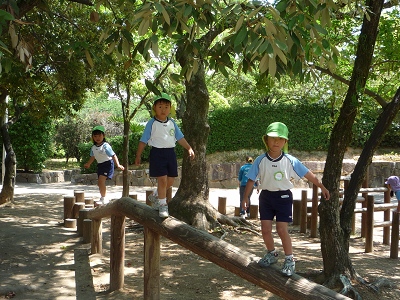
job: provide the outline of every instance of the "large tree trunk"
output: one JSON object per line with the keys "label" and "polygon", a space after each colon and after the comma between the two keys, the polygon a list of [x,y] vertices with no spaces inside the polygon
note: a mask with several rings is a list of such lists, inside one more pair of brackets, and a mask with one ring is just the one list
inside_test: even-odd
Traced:
{"label": "large tree trunk", "polygon": [[[198,58],[198,71],[192,76],[190,80],[185,82],[187,102],[187,106],[183,118],[183,131],[187,140],[192,147],[195,153],[195,160],[190,160],[186,150],[183,157],[181,182],[177,193],[169,204],[172,215],[185,222],[198,228],[206,230],[212,228],[221,223],[233,225],[237,224],[232,220],[218,212],[209,202],[209,195],[208,176],[206,158],[206,148],[208,136],[210,131],[207,119],[209,104],[209,96],[205,78],[205,70],[203,60]],[[219,30],[208,32],[202,39],[199,44],[203,46],[204,52],[199,51],[199,53],[205,53],[214,38],[218,35]],[[189,55],[185,52],[185,48],[183,44],[178,50],[176,57],[182,68],[186,67],[190,59]]]}
{"label": "large tree trunk", "polygon": [[[186,150],[183,157],[181,183],[175,196],[169,205],[174,216],[183,221],[196,227],[204,229],[208,229],[209,225],[206,217],[212,210],[208,202],[209,191],[206,158],[206,146],[209,133],[209,126],[207,122],[207,118],[209,103],[209,95],[205,81],[204,66],[201,62],[198,72],[186,84],[187,108],[183,117],[183,124],[182,129],[188,142],[192,147],[195,153],[195,160],[190,160]],[[181,57],[180,62],[183,67],[186,63],[186,58]]]}
{"label": "large tree trunk", "polygon": [[[364,18],[359,40],[353,72],[347,93],[337,121],[333,129],[330,142],[323,179],[323,183],[331,193],[331,200],[327,201],[321,202],[319,209],[320,217],[320,225],[321,247],[324,265],[324,271],[328,286],[335,286],[340,275],[345,275],[352,278],[356,278],[356,273],[351,262],[349,255],[349,244],[348,223],[351,219],[347,210],[354,209],[355,204],[355,200],[345,204],[345,210],[342,214],[342,221],[339,217],[339,192],[342,163],[346,149],[349,145],[352,137],[352,127],[360,105],[361,96],[365,87],[368,76],[371,63],[378,30],[379,21],[383,5],[383,0],[369,0],[366,5],[370,8],[369,17],[369,21],[365,16]],[[360,185],[352,183],[352,187],[355,190],[347,193],[357,193]],[[343,222],[343,217],[350,218]],[[362,181],[362,177],[358,179]]]}

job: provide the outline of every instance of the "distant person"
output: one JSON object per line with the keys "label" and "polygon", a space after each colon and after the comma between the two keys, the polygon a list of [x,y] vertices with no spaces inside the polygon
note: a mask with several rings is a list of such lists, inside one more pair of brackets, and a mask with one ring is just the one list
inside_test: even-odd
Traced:
{"label": "distant person", "polygon": [[293,255],[291,238],[288,232],[288,224],[292,222],[292,211],[293,197],[290,189],[293,188],[291,178],[299,179],[304,177],[317,186],[321,188],[322,196],[328,201],[330,197],[330,193],[311,171],[310,171],[296,158],[287,154],[288,142],[288,129],[286,125],[280,122],[273,122],[268,127],[266,133],[263,137],[267,152],[257,157],[247,174],[248,180],[244,195],[243,210],[248,207],[248,198],[253,188],[256,179],[260,179],[260,185],[259,208],[263,240],[267,249],[267,254],[257,263],[262,267],[267,267],[277,262],[278,258],[278,253],[275,248],[272,232],[272,223],[275,216],[276,218],[276,230],[281,240],[283,249],[285,254],[285,260],[281,272],[286,276],[292,276],[295,272],[295,261]]}
{"label": "distant person", "polygon": [[398,176],[391,176],[386,180],[385,184],[387,184],[389,189],[394,193],[398,202],[397,212],[400,212],[400,180]]}
{"label": "distant person", "polygon": [[172,187],[174,180],[178,175],[178,168],[175,150],[176,141],[188,151],[190,159],[194,159],[195,155],[192,148],[185,139],[183,134],[173,119],[169,117],[171,110],[171,99],[169,95],[165,93],[161,93],[161,95],[156,95],[154,101],[152,109],[154,117],[148,121],[138,145],[136,155],[135,164],[139,165],[141,161],[141,155],[147,143],[151,147],[149,161],[149,176],[157,178],[157,189],[149,198],[154,209],[159,210],[159,216],[165,218],[169,216],[167,201],[166,200],[167,190]]}
{"label": "distant person", "polygon": [[103,205],[109,203],[109,199],[106,198],[106,179],[112,179],[114,172],[114,165],[121,170],[124,170],[124,168],[119,162],[118,158],[114,152],[110,144],[106,142],[105,135],[105,130],[103,126],[95,126],[92,131],[92,135],[93,145],[90,151],[90,157],[88,162],[83,166],[88,169],[95,159],[97,161],[97,165],[98,185],[101,197],[100,196],[100,201]]}
{"label": "distant person", "polygon": [[240,167],[238,175],[239,186],[240,202],[240,216],[244,218],[249,217],[250,217],[250,209],[251,201],[250,199],[253,192],[253,190],[251,190],[248,196],[248,205],[246,210],[245,211],[242,207],[243,201],[243,197],[246,186],[248,180],[247,175],[248,171],[252,165],[253,161],[253,157],[247,155],[246,159],[246,163]]}

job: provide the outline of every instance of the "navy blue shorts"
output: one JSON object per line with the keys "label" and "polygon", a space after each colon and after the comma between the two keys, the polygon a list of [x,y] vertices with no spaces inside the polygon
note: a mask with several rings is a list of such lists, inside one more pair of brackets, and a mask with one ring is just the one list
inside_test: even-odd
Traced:
{"label": "navy blue shorts", "polygon": [[273,220],[275,216],[277,222],[285,222],[292,223],[292,214],[293,196],[291,190],[281,191],[274,191],[262,190],[259,197],[259,204],[260,220]]}
{"label": "navy blue shorts", "polygon": [[102,175],[107,177],[107,179],[112,179],[114,172],[114,162],[113,160],[109,160],[109,161],[104,162],[97,165],[97,172],[98,176]]}
{"label": "navy blue shorts", "polygon": [[178,168],[176,154],[174,148],[158,148],[152,147],[150,151],[149,168],[149,173],[150,177],[161,177],[159,176],[178,177]]}

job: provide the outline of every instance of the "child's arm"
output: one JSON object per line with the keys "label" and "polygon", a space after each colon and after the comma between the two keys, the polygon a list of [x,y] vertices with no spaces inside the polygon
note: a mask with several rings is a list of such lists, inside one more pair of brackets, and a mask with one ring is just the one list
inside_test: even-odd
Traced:
{"label": "child's arm", "polygon": [[124,166],[120,165],[117,155],[114,154],[112,157],[112,158],[114,162],[115,166],[121,170],[124,170]]}
{"label": "child's arm", "polygon": [[309,171],[304,177],[307,179],[315,185],[321,188],[321,192],[326,201],[330,199],[330,194],[328,190],[325,187],[311,171]]}
{"label": "child's arm", "polygon": [[146,145],[146,143],[140,141],[138,145],[138,148],[136,154],[135,163],[136,165],[140,165],[141,160],[141,156],[144,149]]}
{"label": "child's arm", "polygon": [[252,190],[254,185],[254,181],[250,179],[248,179],[245,189],[243,197],[242,205],[242,209],[245,210],[249,207],[249,195],[251,191]]}
{"label": "child's arm", "polygon": [[91,156],[88,161],[88,162],[84,164],[84,168],[86,168],[86,169],[90,167],[90,166],[93,162],[95,159],[95,157],[93,156]]}
{"label": "child's arm", "polygon": [[189,154],[189,156],[192,160],[193,158],[194,160],[195,154],[193,150],[189,144],[186,140],[185,138],[182,138],[178,140],[178,143],[183,147],[188,150]]}

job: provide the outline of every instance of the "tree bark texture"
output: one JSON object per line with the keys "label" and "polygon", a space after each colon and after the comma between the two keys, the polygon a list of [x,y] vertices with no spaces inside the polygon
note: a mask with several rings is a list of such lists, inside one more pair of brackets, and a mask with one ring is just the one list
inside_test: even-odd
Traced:
{"label": "tree bark texture", "polygon": [[[181,182],[178,190],[175,196],[169,204],[172,214],[178,218],[198,228],[208,229],[211,219],[215,220],[217,216],[214,212],[208,200],[209,193],[208,176],[206,160],[206,146],[209,133],[209,126],[207,122],[207,117],[209,105],[209,96],[205,80],[205,70],[203,61],[200,59],[197,73],[192,76],[190,80],[185,82],[187,102],[187,108],[183,116],[183,124],[182,128],[186,139],[193,149],[195,153],[195,160],[190,160],[186,149],[183,157]],[[183,68],[188,62],[189,58],[188,54],[184,53],[184,49],[180,49],[177,54],[177,59]],[[209,214],[213,214],[210,220]]]}
{"label": "tree bark texture", "polygon": [[[339,196],[341,169],[345,151],[351,141],[352,135],[352,127],[359,108],[362,103],[362,97],[368,76],[374,50],[378,29],[379,21],[383,4],[383,0],[371,0],[366,3],[370,10],[369,15],[370,19],[364,18],[358,44],[355,62],[352,75],[347,93],[339,114],[337,121],[332,131],[323,178],[323,183],[331,193],[331,201],[322,201],[319,207],[320,219],[320,225],[321,247],[324,264],[324,272],[327,280],[327,284],[335,284],[341,274],[353,277],[356,275],[349,256],[348,250],[349,236],[346,232],[351,221],[348,210],[354,210],[355,204],[355,199],[347,204],[344,204],[345,210],[342,214],[342,219],[339,216]],[[354,188],[362,186],[357,183],[350,186],[355,190],[347,192],[357,195],[358,191]],[[360,176],[357,181],[362,182],[364,177]]]}
{"label": "tree bark texture", "polygon": [[15,184],[15,179],[16,175],[15,171],[16,161],[16,156],[13,150],[8,131],[8,124],[3,124],[1,128],[1,132],[4,146],[6,153],[5,162],[4,160],[5,168],[5,172],[2,185],[2,189],[0,193],[0,205],[9,202],[13,200]]}

